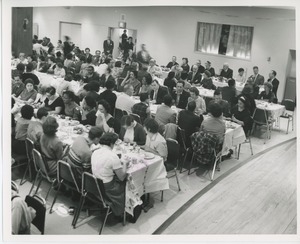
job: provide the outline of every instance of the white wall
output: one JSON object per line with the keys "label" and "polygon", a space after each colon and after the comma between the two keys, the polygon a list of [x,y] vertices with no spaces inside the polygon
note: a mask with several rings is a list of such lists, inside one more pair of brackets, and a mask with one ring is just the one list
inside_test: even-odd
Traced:
{"label": "white wall", "polygon": [[[213,66],[216,70],[220,69],[225,61],[229,62],[230,66],[234,71],[234,76],[237,72],[237,69],[241,67],[246,68],[248,77],[251,73],[254,65],[258,66],[262,75],[267,79],[269,71],[273,69],[277,71],[277,77],[281,83],[278,90],[278,97],[280,101],[283,95],[286,77],[286,67],[288,59],[289,49],[296,49],[295,38],[295,16],[294,12],[290,10],[286,10],[262,8],[258,9],[243,7],[236,8],[212,7],[199,7],[195,8],[187,7],[131,7],[117,8],[103,7],[99,8],[95,7],[72,7],[68,9],[62,7],[44,8],[40,7],[33,10],[33,22],[39,25],[39,37],[49,36],[54,44],[59,38],[59,21],[73,22],[82,24],[82,44],[81,48],[90,47],[92,53],[97,49],[102,50],[102,43],[106,39],[108,32],[108,27],[117,27],[121,13],[126,15],[127,28],[137,30],[137,38],[138,52],[140,44],[145,43],[151,55],[156,59],[158,64],[166,65],[174,54],[180,62],[182,57],[188,57],[192,65],[197,59],[201,59],[203,64],[206,60],[211,61]],[[252,46],[252,59],[248,61],[214,55],[206,55],[194,51],[196,32],[196,27],[198,21],[207,22],[254,26],[254,34]],[[271,57],[271,62],[267,61],[267,57]]]}

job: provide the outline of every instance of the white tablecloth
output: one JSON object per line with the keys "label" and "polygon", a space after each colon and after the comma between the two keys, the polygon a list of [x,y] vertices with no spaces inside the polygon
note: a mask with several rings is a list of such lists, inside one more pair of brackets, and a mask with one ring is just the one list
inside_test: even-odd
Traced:
{"label": "white tablecloth", "polygon": [[243,129],[242,126],[235,123],[234,122],[226,121],[226,131],[223,144],[222,153],[223,155],[227,153],[229,149],[242,143],[246,140],[246,137]]}
{"label": "white tablecloth", "polygon": [[261,100],[255,100],[256,104],[256,107],[260,109],[264,109],[269,112],[273,119],[276,119],[282,115],[285,111],[285,106],[279,104],[275,104],[271,103]]}
{"label": "white tablecloth", "polygon": [[213,98],[214,92],[214,90],[210,90],[202,87],[196,87],[199,91],[200,96],[204,97]]}

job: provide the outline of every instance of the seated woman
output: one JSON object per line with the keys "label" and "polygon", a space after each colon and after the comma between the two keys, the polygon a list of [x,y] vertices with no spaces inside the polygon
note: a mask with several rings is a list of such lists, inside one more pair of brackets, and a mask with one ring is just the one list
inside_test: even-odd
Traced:
{"label": "seated woman", "polygon": [[14,95],[14,93],[12,96],[15,100],[26,104],[32,104],[35,100],[37,95],[37,91],[34,88],[34,83],[32,79],[29,78],[25,80],[25,88],[21,93],[17,99]]}
{"label": "seated woman", "polygon": [[274,102],[275,96],[272,90],[273,88],[272,84],[269,82],[265,82],[264,85],[264,91],[263,91],[259,94],[258,99],[261,99],[266,101],[272,103]]}
{"label": "seated woman", "polygon": [[224,121],[223,120],[222,112],[222,108],[220,104],[216,103],[211,103],[209,106],[209,116],[203,120],[202,124],[201,125],[200,130],[204,130],[204,131],[212,134],[217,136],[219,141],[219,144],[223,144],[224,136],[224,135],[226,131],[226,126]]}
{"label": "seated woman", "polygon": [[203,78],[201,82],[199,83],[201,84],[203,88],[210,89],[211,91],[211,89],[215,90],[215,87],[213,83],[211,78],[209,77],[211,77],[211,73],[207,70],[203,73]]}
{"label": "seated woman", "polygon": [[165,78],[164,82],[164,86],[168,87],[170,95],[171,94],[173,94],[171,93],[175,90],[174,89],[176,86],[177,81],[175,77],[175,72],[172,71],[168,73],[168,76],[169,77]]}
{"label": "seated woman", "polygon": [[58,160],[62,159],[63,155],[63,144],[56,135],[57,129],[59,125],[58,124],[55,118],[51,116],[48,116],[42,126],[43,130],[43,134],[41,135],[40,142],[41,153],[45,156],[45,160],[48,166],[49,170],[49,175],[54,176],[56,176],[57,170],[57,164]]}
{"label": "seated woman", "polygon": [[21,109],[21,116],[17,121],[15,129],[15,139],[12,143],[12,151],[18,154],[26,154],[26,150],[25,141],[27,137],[27,133],[28,127],[34,114],[34,110],[32,106],[28,105],[24,105]]}
{"label": "seated woman", "polygon": [[115,143],[118,139],[118,135],[114,133],[105,133],[100,139],[101,148],[93,152],[91,159],[92,172],[94,176],[102,180],[104,185],[105,192],[110,201],[109,204],[111,208],[114,215],[119,217],[123,216],[124,211],[125,207],[125,191],[126,181],[127,173],[126,175],[127,166],[123,166],[119,158],[116,153],[112,151]]}
{"label": "seated woman", "polygon": [[250,115],[249,109],[249,104],[247,100],[248,99],[243,96],[238,97],[238,101],[237,105],[232,109],[232,121],[239,124],[243,127],[245,133],[247,136],[248,131],[251,130],[252,123],[252,119]]}
{"label": "seated woman", "polygon": [[121,84],[121,87],[123,87],[128,84],[131,84],[133,86],[134,90],[133,96],[137,96],[139,93],[141,87],[141,83],[140,82],[137,78],[137,71],[129,71],[128,70],[127,75]]}
{"label": "seated woman", "polygon": [[81,184],[80,180],[82,177],[82,173],[86,171],[91,171],[91,160],[92,152],[91,147],[94,143],[94,145],[98,145],[103,132],[99,127],[94,126],[89,130],[88,137],[80,136],[76,137],[68,152],[68,153],[64,159],[67,162],[75,169],[76,175],[76,180],[77,178]]}
{"label": "seated woman", "polygon": [[190,95],[190,97],[188,99],[188,103],[192,101],[195,101],[196,105],[195,114],[199,116],[200,115],[206,112],[206,106],[205,102],[203,98],[199,96],[199,91],[196,87],[192,87],[189,89]]}
{"label": "seated woman", "polygon": [[74,101],[75,99],[75,94],[71,91],[64,91],[62,97],[64,104],[64,109],[63,114],[65,114],[67,116],[71,117],[71,118],[76,120],[80,120],[81,114],[81,110],[79,105]]}
{"label": "seated woman", "polygon": [[95,126],[97,116],[96,115],[96,106],[97,106],[96,102],[93,97],[92,97],[88,95],[83,99],[82,103],[81,108],[82,106],[81,121],[80,119],[81,124]]}
{"label": "seated woman", "polygon": [[35,101],[33,103],[34,106],[39,106],[44,102],[47,97],[46,95],[46,91],[47,87],[40,84],[38,87],[37,95]]}
{"label": "seated woman", "polygon": [[115,80],[113,76],[112,75],[112,71],[110,67],[107,67],[104,74],[102,74],[102,76],[100,78],[100,85],[101,87],[105,87],[106,82],[110,80],[114,81],[115,84]]}
{"label": "seated woman", "polygon": [[60,62],[59,61],[56,65],[56,66],[54,70],[54,74],[55,76],[60,78],[64,78],[66,74],[63,64]]}
{"label": "seated woman", "polygon": [[119,136],[120,139],[127,143],[134,143],[134,142],[138,145],[145,145],[146,139],[146,134],[144,129],[143,126],[136,122],[132,116],[128,115],[124,116],[123,116],[121,120],[121,126],[122,124],[121,130]]}
{"label": "seated woman", "polygon": [[64,110],[64,103],[61,97],[56,93],[56,89],[53,87],[51,86],[46,89],[46,98],[41,106],[42,107],[46,107],[48,110],[50,115],[51,114],[61,114]]}
{"label": "seated woman", "polygon": [[48,68],[48,66],[46,62],[45,61],[45,57],[43,56],[39,56],[38,59],[37,68],[35,69],[39,72],[46,73]]}
{"label": "seated woman", "polygon": [[96,114],[97,116],[96,122],[96,126],[100,127],[104,132],[114,132],[118,133],[120,130],[119,122],[115,120],[113,116],[111,114],[111,108],[107,101],[102,99],[98,103],[98,110]]}
{"label": "seated woman", "polygon": [[144,122],[144,127],[147,133],[146,141],[145,146],[140,147],[145,150],[145,151],[153,153],[162,157],[165,162],[168,154],[168,150],[165,138],[160,134],[158,133],[159,125],[155,119],[151,118],[147,118]]}
{"label": "seated woman", "polygon": [[[253,96],[253,93],[250,91],[252,91],[250,86],[246,85],[245,85],[240,96],[244,96],[247,100],[249,103],[249,108],[248,108],[250,112],[250,115],[254,115],[253,114],[256,108],[256,104],[255,100]],[[237,99],[239,97],[238,95]]]}
{"label": "seated woman", "polygon": [[152,76],[148,73],[142,77],[141,87],[139,91],[139,94],[144,93],[148,93],[150,96],[150,94],[152,90],[151,83],[152,85]]}

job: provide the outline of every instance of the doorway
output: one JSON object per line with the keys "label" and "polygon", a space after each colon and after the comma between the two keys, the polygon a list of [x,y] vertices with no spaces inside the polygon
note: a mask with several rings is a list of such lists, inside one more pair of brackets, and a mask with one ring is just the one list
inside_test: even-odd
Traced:
{"label": "doorway", "polygon": [[289,53],[287,68],[286,73],[286,82],[285,86],[284,99],[290,99],[294,101],[296,101],[296,50],[290,50]]}
{"label": "doorway", "polygon": [[128,38],[131,37],[132,37],[134,45],[133,53],[134,52],[136,52],[137,34],[137,30],[130,29],[126,29],[120,28],[109,27],[109,31],[108,31],[110,35],[111,39],[114,43],[115,49],[113,50],[117,50],[113,52],[113,57],[115,60],[118,56],[119,58],[120,52],[118,48],[120,43],[121,43],[121,37],[122,35],[124,30],[127,30],[127,34]]}

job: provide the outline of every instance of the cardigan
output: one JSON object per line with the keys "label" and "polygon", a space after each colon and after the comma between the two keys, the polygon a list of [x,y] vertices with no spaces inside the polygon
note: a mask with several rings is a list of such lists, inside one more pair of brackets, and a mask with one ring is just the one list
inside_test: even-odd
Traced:
{"label": "cardigan", "polygon": [[[143,126],[138,123],[137,123],[135,127],[134,128],[134,142],[138,143],[136,144],[139,145],[144,145],[146,141],[146,133],[143,127]],[[121,130],[119,136],[119,137],[122,141],[124,138],[125,132],[126,134],[126,130],[122,125]]]}

